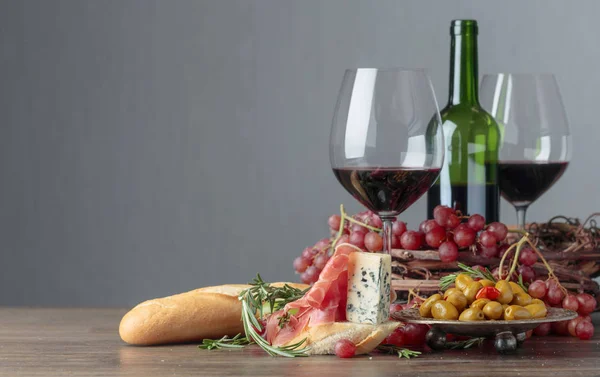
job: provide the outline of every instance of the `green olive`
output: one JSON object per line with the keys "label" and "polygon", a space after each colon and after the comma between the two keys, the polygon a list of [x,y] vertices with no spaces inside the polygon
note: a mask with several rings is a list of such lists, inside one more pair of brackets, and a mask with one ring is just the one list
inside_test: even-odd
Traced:
{"label": "green olive", "polygon": [[463,311],[466,308],[467,304],[467,299],[463,293],[459,291],[451,293],[448,297],[447,295],[446,301],[452,304],[457,309],[459,313]]}
{"label": "green olive", "polygon": [[512,301],[513,297],[513,294],[512,289],[510,285],[507,281],[503,280],[501,280],[496,283],[495,288],[499,290],[500,292],[500,296],[495,300],[503,304],[508,304]]}
{"label": "green olive", "polygon": [[480,298],[482,299],[477,299],[471,303],[470,307],[473,308],[478,308],[479,310],[483,310],[483,307],[492,300],[485,298]]}
{"label": "green olive", "polygon": [[504,319],[507,320],[514,320],[531,319],[532,317],[531,313],[528,310],[521,306],[517,305],[510,305],[509,307],[505,309],[504,314]]}
{"label": "green olive", "polygon": [[486,318],[492,320],[497,320],[502,318],[503,314],[503,309],[502,305],[498,302],[494,301],[490,301],[484,306],[482,311]]}
{"label": "green olive", "polygon": [[511,301],[511,305],[527,306],[527,305],[531,304],[532,299],[531,296],[526,293],[522,292],[518,292],[513,295],[513,300]]}
{"label": "green olive", "polygon": [[513,294],[520,293],[524,293],[526,292],[522,289],[523,288],[516,283],[511,281],[510,280],[509,284],[511,287]]}
{"label": "green olive", "polygon": [[531,314],[532,318],[542,318],[546,316],[547,312],[546,306],[543,304],[532,304],[525,306],[525,308]]}
{"label": "green olive", "polygon": [[483,287],[494,287],[495,285],[496,284],[492,281],[487,279],[482,279],[478,281],[482,284]]}
{"label": "green olive", "polygon": [[461,314],[458,321],[481,321],[485,319],[484,314],[480,309],[476,308],[471,308],[464,310]]}
{"label": "green olive", "polygon": [[454,320],[458,319],[458,310],[452,304],[448,302],[443,300],[438,301],[434,302],[431,308],[431,313],[435,319]]}
{"label": "green olive", "polygon": [[450,288],[446,290],[443,295],[443,299],[445,299],[451,294],[455,292],[463,293],[462,292],[462,291],[457,288]]}
{"label": "green olive", "polygon": [[463,291],[467,288],[469,284],[473,282],[473,279],[468,275],[462,273],[457,276],[455,280],[455,284],[456,288],[462,291]]}
{"label": "green olive", "polygon": [[483,286],[478,282],[471,282],[463,292],[467,299],[467,302],[470,304],[475,301],[475,298],[479,290],[483,288]]}
{"label": "green olive", "polygon": [[539,299],[535,298],[534,300],[533,298],[530,304],[530,305],[535,304],[540,304],[545,306],[545,305],[544,301],[543,301]]}
{"label": "green olive", "polygon": [[442,296],[439,294],[434,294],[428,298],[420,305],[419,310],[420,316],[426,318],[430,318],[432,317],[431,310],[433,303],[442,299]]}

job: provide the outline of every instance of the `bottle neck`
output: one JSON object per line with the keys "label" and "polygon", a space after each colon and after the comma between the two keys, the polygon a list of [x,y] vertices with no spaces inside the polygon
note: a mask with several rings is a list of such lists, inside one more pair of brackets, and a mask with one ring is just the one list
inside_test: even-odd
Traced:
{"label": "bottle neck", "polygon": [[478,92],[478,68],[477,37],[477,33],[465,33],[452,35],[451,40],[450,72],[449,93],[449,105],[468,104],[479,105]]}

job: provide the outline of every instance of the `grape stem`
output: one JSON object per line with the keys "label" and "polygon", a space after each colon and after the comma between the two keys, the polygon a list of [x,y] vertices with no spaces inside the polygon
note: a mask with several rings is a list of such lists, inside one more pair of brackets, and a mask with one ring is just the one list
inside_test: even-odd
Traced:
{"label": "grape stem", "polygon": [[566,295],[567,291],[565,287],[564,288],[554,273],[553,269],[529,237],[529,233],[522,230],[514,231],[523,234],[523,237],[516,243],[509,247],[502,257],[499,266],[499,278],[502,279],[504,261],[514,248],[515,250],[516,248],[511,267],[506,278],[506,281],[510,281],[512,275],[516,270],[518,260],[524,244],[528,244],[541,260],[548,272],[548,278],[555,280],[560,288]]}
{"label": "grape stem", "polygon": [[375,232],[381,232],[381,229],[374,227],[359,221],[346,214],[343,204],[340,204],[340,222],[339,229],[337,233],[335,238],[331,241],[330,245],[330,249],[331,253],[329,254],[333,254],[334,247],[342,236],[343,235],[343,231],[345,227],[345,222],[346,220],[353,223],[360,225],[366,228]]}

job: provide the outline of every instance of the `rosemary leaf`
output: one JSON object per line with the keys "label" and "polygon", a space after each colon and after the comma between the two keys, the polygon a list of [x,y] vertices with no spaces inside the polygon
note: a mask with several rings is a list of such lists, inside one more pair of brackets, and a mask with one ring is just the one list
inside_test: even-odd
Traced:
{"label": "rosemary leaf", "polygon": [[[282,287],[274,287],[269,284],[264,282],[260,275],[256,277],[251,284],[250,282],[251,287],[241,292],[238,298],[242,303],[242,320],[245,333],[248,338],[257,344],[272,356],[296,357],[301,356],[308,356],[309,348],[301,348],[307,340],[305,339],[293,345],[281,347],[273,346],[264,338],[260,335],[263,331],[263,326],[259,320],[255,316],[257,312],[260,320],[265,319],[265,303],[267,303],[269,315],[283,308],[287,303],[292,302],[304,296],[307,291],[294,288],[286,284]],[[282,326],[289,320],[290,313],[285,313],[279,320],[279,325]]]}
{"label": "rosemary leaf", "polygon": [[393,354],[397,353],[399,358],[408,358],[408,359],[412,358],[417,357],[422,353],[418,351],[414,351],[407,349],[392,345],[380,345],[376,348],[381,352],[387,353],[389,354]]}
{"label": "rosemary leaf", "polygon": [[204,339],[202,344],[198,346],[198,348],[212,350],[212,349],[233,348],[242,348],[251,343],[246,337],[242,337],[241,332],[234,337],[232,338],[225,336],[218,340]]}

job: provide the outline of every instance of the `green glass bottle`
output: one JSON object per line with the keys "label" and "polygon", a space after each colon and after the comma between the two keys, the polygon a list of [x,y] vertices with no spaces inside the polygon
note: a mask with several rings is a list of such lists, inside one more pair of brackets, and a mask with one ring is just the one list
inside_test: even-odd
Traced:
{"label": "green glass bottle", "polygon": [[494,118],[480,106],[478,96],[478,73],[477,40],[478,28],[476,20],[453,20],[450,27],[451,41],[449,95],[448,105],[440,112],[442,118],[445,147],[444,163],[439,177],[428,193],[428,218],[433,218],[433,209],[440,204],[459,210],[465,215],[479,214],[485,217],[487,223],[499,220],[499,191],[497,181],[498,170],[497,166],[500,137],[499,128]]}

